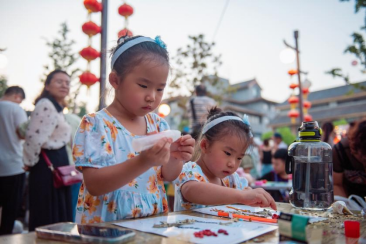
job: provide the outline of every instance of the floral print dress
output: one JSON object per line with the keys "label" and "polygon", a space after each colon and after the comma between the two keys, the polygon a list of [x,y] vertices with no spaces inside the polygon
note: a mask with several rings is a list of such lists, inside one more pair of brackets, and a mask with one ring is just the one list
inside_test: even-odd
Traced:
{"label": "floral print dress", "polygon": [[[194,162],[188,162],[184,164],[184,165],[181,173],[178,178],[174,181],[175,185],[175,192],[174,211],[180,211],[200,208],[207,207],[207,205],[203,205],[187,202],[184,201],[181,191],[181,188],[186,182],[191,181],[205,182],[209,183],[207,178],[198,164]],[[238,189],[243,190],[248,184],[247,180],[243,177],[242,180],[236,172],[235,173],[226,177],[222,181],[223,185],[230,188]]]}
{"label": "floral print dress", "polygon": [[[80,188],[76,213],[76,223],[87,224],[142,217],[168,212],[168,205],[163,181],[161,173],[161,167],[153,167],[136,178],[126,185],[112,192],[99,196],[91,196],[83,182]],[[125,128],[105,109],[101,111],[84,116],[75,136],[73,148],[73,155],[75,164],[81,171],[85,167],[100,168],[120,164],[133,157],[140,154],[134,151],[132,145],[132,139],[142,137],[131,133]],[[165,120],[152,112],[144,116],[147,124],[147,134],[169,130],[169,127]]]}

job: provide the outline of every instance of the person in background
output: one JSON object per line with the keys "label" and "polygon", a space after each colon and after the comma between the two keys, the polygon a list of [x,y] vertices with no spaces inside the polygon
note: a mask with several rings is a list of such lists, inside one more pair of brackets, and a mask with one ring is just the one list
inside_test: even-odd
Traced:
{"label": "person in background", "polygon": [[333,147],[334,143],[335,134],[334,130],[334,126],[333,126],[332,122],[327,122],[322,125],[322,134],[321,139],[322,141],[327,143]]}
{"label": "person in background", "polygon": [[196,86],[195,91],[196,96],[192,97],[187,103],[186,106],[189,119],[190,131],[191,134],[194,139],[197,140],[201,132],[202,127],[206,120],[207,115],[210,108],[215,107],[216,103],[213,99],[207,96],[207,93],[206,88],[203,84],[199,84],[201,85]]}
{"label": "person in background", "polygon": [[249,187],[251,185],[255,182],[255,178],[251,175],[251,171],[254,167],[253,160],[251,156],[251,155],[246,154],[243,158],[239,167],[236,172],[239,176],[240,177],[244,177],[248,182]]}
{"label": "person in background", "polygon": [[286,149],[288,148],[287,144],[283,142],[282,135],[280,133],[276,132],[275,132],[273,136],[274,145],[272,149],[272,154],[273,156],[275,152],[279,149]]}
{"label": "person in background", "polygon": [[70,186],[55,188],[53,184],[53,175],[45,160],[41,153],[42,150],[48,157],[54,168],[62,166],[69,165],[68,154],[67,156],[66,146],[69,142],[71,137],[71,129],[64,116],[63,111],[66,96],[68,96],[70,87],[70,76],[65,72],[61,70],[55,70],[47,75],[44,87],[41,93],[35,101],[35,108],[31,115],[25,138],[23,160],[25,165],[25,169],[29,171],[29,231],[34,231],[36,227],[55,223],[72,221],[71,192]]}
{"label": "person in background", "polygon": [[16,133],[19,125],[27,121],[27,117],[25,112],[19,105],[25,98],[24,90],[20,87],[16,86],[8,87],[0,101],[0,183],[0,205],[2,208],[0,226],[0,235],[11,234],[13,229],[14,223],[17,217],[19,208],[21,204],[25,178],[25,173],[23,169],[23,161],[22,157],[23,149],[23,141]]}
{"label": "person in background", "polygon": [[[264,179],[268,181],[281,182],[288,182],[288,176],[285,169],[286,159],[288,154],[286,149],[281,148],[283,149],[278,149],[274,154],[272,159],[273,171],[270,172],[264,175],[261,179]],[[280,201],[281,202],[286,201],[287,198],[284,192],[276,191],[269,191],[272,196],[276,201]]]}
{"label": "person in background", "polygon": [[[70,165],[74,165],[75,164],[73,159],[72,150],[73,139],[76,132],[80,124],[81,120],[81,118],[75,114],[68,113],[64,115],[65,117],[66,122],[70,125],[71,129],[71,138],[70,142],[66,146],[66,148],[69,160]],[[74,222],[75,220],[76,208],[78,197],[79,190],[81,185],[81,183],[78,183],[71,185],[72,205],[72,209],[73,215],[72,214],[73,220]]]}
{"label": "person in background", "polygon": [[272,148],[269,143],[269,139],[265,139],[263,142],[263,144],[260,149],[260,158],[262,165],[262,169],[261,174],[262,176],[272,171],[273,169],[271,162],[272,160]]}
{"label": "person in background", "polygon": [[354,124],[350,129],[348,135],[333,147],[333,173],[334,195],[346,197],[353,194],[362,197],[362,198],[366,196],[366,119],[362,119]]}

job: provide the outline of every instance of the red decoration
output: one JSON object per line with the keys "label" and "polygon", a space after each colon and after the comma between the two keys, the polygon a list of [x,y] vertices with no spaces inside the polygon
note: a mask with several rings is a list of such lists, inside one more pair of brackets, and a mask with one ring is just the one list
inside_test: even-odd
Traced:
{"label": "red decoration", "polygon": [[295,96],[291,96],[288,100],[289,103],[292,104],[297,104],[299,102],[299,98]]}
{"label": "red decoration", "polygon": [[296,110],[290,110],[288,113],[288,117],[292,118],[296,118],[299,117],[299,112]]}
{"label": "red decoration", "polygon": [[355,60],[354,61],[353,60],[351,64],[354,66],[355,66],[359,63]]}
{"label": "red decoration", "polygon": [[313,121],[313,119],[311,115],[309,114],[305,115],[304,118],[305,122]]}
{"label": "red decoration", "polygon": [[133,12],[133,8],[129,5],[125,3],[119,7],[118,12],[120,15],[125,17],[126,18],[127,18],[132,15],[134,11]]}
{"label": "red decoration", "polygon": [[304,94],[308,94],[309,92],[309,88],[302,88],[303,95]]}
{"label": "red decoration", "polygon": [[96,50],[90,46],[89,47],[82,49],[79,53],[82,57],[88,61],[94,60],[99,57],[100,57],[100,53]]}
{"label": "red decoration", "polygon": [[291,83],[289,87],[292,89],[294,89],[298,87],[298,84],[294,83]]}
{"label": "red decoration", "polygon": [[118,31],[118,38],[123,37],[121,36],[126,36],[126,35],[130,37],[133,36],[133,33],[129,30],[126,28],[122,29],[119,33]]}
{"label": "red decoration", "polygon": [[82,25],[82,29],[84,33],[90,37],[95,35],[101,32],[101,27],[95,24],[94,22],[90,21],[88,22],[87,22]]}
{"label": "red decoration", "polygon": [[303,106],[308,109],[311,108],[312,105],[311,102],[307,101],[304,101]]}
{"label": "red decoration", "polygon": [[100,12],[102,9],[102,4],[95,0],[84,0],[84,5],[86,9],[90,12]]}
{"label": "red decoration", "polygon": [[298,71],[293,69],[292,69],[288,71],[288,74],[292,76],[293,75],[298,74]]}
{"label": "red decoration", "polygon": [[99,81],[99,78],[98,78],[92,73],[88,71],[87,71],[85,72],[84,72],[79,76],[80,80],[81,83],[89,87]]}

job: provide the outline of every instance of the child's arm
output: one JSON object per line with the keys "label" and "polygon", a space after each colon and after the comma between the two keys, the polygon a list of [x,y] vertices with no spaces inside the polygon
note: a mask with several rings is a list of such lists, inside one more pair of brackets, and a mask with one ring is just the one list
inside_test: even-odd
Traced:
{"label": "child's arm", "polygon": [[270,207],[277,211],[275,202],[271,195],[267,192],[261,188],[256,189],[242,190],[225,187],[209,183],[193,181],[189,181],[184,184],[181,188],[181,192],[184,199],[189,202],[194,203],[205,205],[220,205],[227,204],[240,203],[252,206],[266,207]]}
{"label": "child's arm", "polygon": [[83,168],[83,175],[85,184],[90,194],[96,196],[102,195],[113,191],[127,184],[153,166],[159,166],[168,162],[170,155],[170,151],[171,139],[163,138],[151,148],[145,151],[141,152],[141,154],[126,161],[122,164],[118,164],[101,168]]}
{"label": "child's arm", "polygon": [[192,135],[183,135],[178,141],[173,143],[171,147],[171,156],[169,161],[166,165],[162,166],[162,175],[164,180],[167,181],[172,181],[176,179],[179,175],[181,172],[183,164],[191,159],[194,149],[195,140],[190,136]]}

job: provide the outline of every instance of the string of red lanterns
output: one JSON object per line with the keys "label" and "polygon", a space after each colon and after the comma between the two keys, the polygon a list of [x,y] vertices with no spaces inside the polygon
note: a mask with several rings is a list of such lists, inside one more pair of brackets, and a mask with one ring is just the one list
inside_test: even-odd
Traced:
{"label": "string of red lanterns", "polygon": [[[294,124],[296,123],[296,118],[298,118],[300,114],[298,110],[296,110],[296,108],[299,102],[299,98],[295,95],[295,89],[298,88],[298,84],[292,82],[289,86],[290,89],[292,89],[292,94],[288,100],[288,102],[290,105],[290,110],[288,113],[288,117],[292,118],[291,119],[291,123]],[[305,115],[304,117],[304,121],[308,122],[313,120],[312,115],[308,114],[308,110],[310,109],[312,105],[311,102],[307,101],[307,96],[308,98],[310,84],[309,83],[308,87],[303,87],[301,92],[303,93],[304,102],[303,105],[303,111]],[[292,79],[292,76],[298,74],[297,70],[292,69],[288,71],[288,73],[291,77]],[[306,82],[310,83],[309,81]]]}
{"label": "string of red lanterns", "polygon": [[134,12],[134,11],[133,7],[124,2],[125,3],[118,8],[118,13],[125,18],[125,24],[124,29],[118,32],[118,38],[120,38],[122,36],[133,36],[133,33],[127,28],[128,26],[128,19]]}
{"label": "string of red lanterns", "polygon": [[91,14],[102,11],[102,4],[96,0],[84,0],[84,5],[88,12],[88,21],[82,25],[82,30],[88,37],[88,47],[82,49],[79,53],[81,57],[87,60],[87,69],[79,76],[80,82],[88,87],[88,88],[98,82],[99,78],[94,74],[90,72],[90,62],[100,57],[100,52],[93,48],[92,47],[92,37],[96,35],[101,32],[101,27],[91,21]]}

